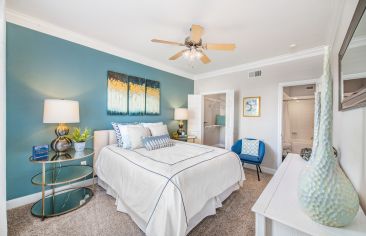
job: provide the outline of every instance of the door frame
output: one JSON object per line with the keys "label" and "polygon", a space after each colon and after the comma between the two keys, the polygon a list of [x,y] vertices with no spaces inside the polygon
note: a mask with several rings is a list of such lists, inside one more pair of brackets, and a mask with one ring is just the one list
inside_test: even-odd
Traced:
{"label": "door frame", "polygon": [[282,163],[282,132],[283,106],[283,91],[284,87],[294,86],[303,85],[314,84],[319,85],[320,83],[320,78],[316,79],[314,79],[295,81],[285,82],[279,83],[278,88],[278,116],[277,143],[277,161],[276,159],[277,168],[277,170]]}
{"label": "door frame", "polygon": [[[203,104],[202,109],[204,110],[204,96],[207,95],[224,94],[226,95],[225,100],[225,113],[226,118],[225,119],[225,123],[227,124],[228,119],[227,115],[229,107],[227,105],[227,95],[231,93],[233,93],[234,98],[233,96],[234,101],[233,106],[234,111],[231,118],[232,120],[232,127],[227,126],[229,125],[225,125],[225,149],[227,149],[229,150],[233,144],[234,140],[234,136],[235,116],[235,90],[231,89],[233,90],[227,89],[229,90],[221,90],[217,91],[203,92],[196,95],[201,95],[203,98]],[[229,143],[228,140],[227,135],[230,131],[231,132],[232,139]],[[204,141],[204,126],[202,129],[202,141]],[[204,111],[203,112],[203,119],[204,117]]]}

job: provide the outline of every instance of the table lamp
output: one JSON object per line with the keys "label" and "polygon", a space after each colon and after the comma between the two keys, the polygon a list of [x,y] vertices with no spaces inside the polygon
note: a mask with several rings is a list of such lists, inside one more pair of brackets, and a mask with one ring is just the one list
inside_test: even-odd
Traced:
{"label": "table lamp", "polygon": [[55,132],[57,136],[51,143],[51,147],[56,153],[55,157],[66,155],[66,151],[71,147],[72,141],[66,136],[69,132],[69,128],[64,123],[79,123],[79,105],[78,101],[67,100],[53,99],[44,99],[44,106],[43,123],[58,123],[57,129],[56,127]]}
{"label": "table lamp", "polygon": [[186,108],[175,108],[174,113],[174,119],[179,121],[179,129],[177,131],[178,135],[185,135],[186,133],[184,129],[183,130],[184,125],[183,120],[188,120],[188,109]]}

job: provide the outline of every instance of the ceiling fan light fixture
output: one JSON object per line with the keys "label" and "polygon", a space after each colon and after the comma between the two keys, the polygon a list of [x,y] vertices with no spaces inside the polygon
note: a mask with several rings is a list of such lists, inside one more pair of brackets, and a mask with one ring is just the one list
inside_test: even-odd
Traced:
{"label": "ceiling fan light fixture", "polygon": [[202,57],[202,53],[200,51],[196,51],[195,55],[196,59],[200,59]]}
{"label": "ceiling fan light fixture", "polygon": [[188,59],[190,55],[190,50],[186,50],[183,54],[184,58]]}
{"label": "ceiling fan light fixture", "polygon": [[180,51],[169,58],[169,60],[176,60],[182,56],[186,59],[192,62],[196,60],[200,60],[203,64],[207,64],[211,62],[210,58],[204,53],[208,50],[233,51],[236,46],[232,43],[202,43],[202,36],[204,29],[201,25],[192,25],[190,30],[191,32],[190,36],[186,37],[184,43],[177,42],[158,39],[152,39],[151,41],[155,43],[169,44],[175,46],[183,46],[187,48]]}

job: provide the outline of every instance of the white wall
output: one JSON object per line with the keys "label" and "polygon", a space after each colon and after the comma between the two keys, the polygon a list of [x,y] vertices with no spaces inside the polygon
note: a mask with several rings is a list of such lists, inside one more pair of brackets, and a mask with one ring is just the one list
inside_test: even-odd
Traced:
{"label": "white wall", "polygon": [[[235,117],[234,138],[253,137],[263,140],[266,144],[266,155],[263,164],[266,168],[276,169],[277,146],[278,146],[277,140],[278,124],[277,126],[278,112],[278,87],[281,82],[315,79],[320,77],[322,70],[322,57],[320,56],[264,67],[262,69],[263,78],[248,79],[248,71],[239,72],[221,76],[200,80],[196,80],[194,88],[196,94],[208,92],[220,91],[228,89],[235,89]],[[242,98],[248,96],[261,96],[261,116],[257,118],[242,117]]]}
{"label": "white wall", "polygon": [[345,3],[339,26],[332,49],[331,59],[332,67],[332,72],[334,80],[334,145],[338,150],[340,154],[340,162],[342,167],[359,193],[361,204],[366,214],[366,108],[361,108],[342,112],[338,111],[338,54],[350,23],[355,9],[357,5],[358,0],[347,0]]}
{"label": "white wall", "polygon": [[313,135],[314,121],[314,100],[300,100],[286,101],[288,104],[289,119],[291,132],[291,139],[294,140],[294,139],[299,140],[304,140],[308,141],[312,140]]}
{"label": "white wall", "polygon": [[6,127],[5,118],[6,110],[5,108],[6,104],[5,100],[6,96],[5,75],[5,17],[4,13],[5,7],[5,0],[0,0],[0,91],[0,151],[0,235],[7,235],[7,229],[6,206],[6,151],[5,153],[6,145]]}

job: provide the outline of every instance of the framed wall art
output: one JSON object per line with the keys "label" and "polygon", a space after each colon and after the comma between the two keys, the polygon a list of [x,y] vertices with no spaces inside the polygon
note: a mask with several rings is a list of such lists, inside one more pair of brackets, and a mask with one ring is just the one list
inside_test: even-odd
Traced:
{"label": "framed wall art", "polygon": [[146,80],[146,97],[145,114],[148,115],[159,115],[160,113],[160,81]]}
{"label": "framed wall art", "polygon": [[259,117],[260,115],[260,97],[244,97],[243,100],[243,117]]}
{"label": "framed wall art", "polygon": [[124,74],[108,71],[107,82],[107,114],[112,115],[127,115],[128,113],[128,76]]}
{"label": "framed wall art", "polygon": [[129,83],[129,90],[128,103],[128,107],[129,115],[144,115],[145,113],[145,99],[146,87],[145,89],[146,84],[146,80],[142,78],[131,76],[128,77]]}

